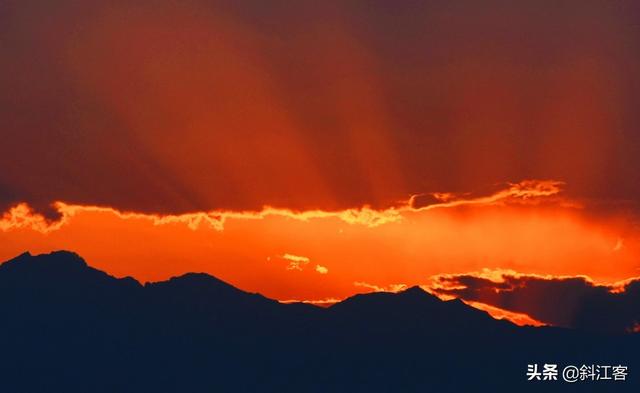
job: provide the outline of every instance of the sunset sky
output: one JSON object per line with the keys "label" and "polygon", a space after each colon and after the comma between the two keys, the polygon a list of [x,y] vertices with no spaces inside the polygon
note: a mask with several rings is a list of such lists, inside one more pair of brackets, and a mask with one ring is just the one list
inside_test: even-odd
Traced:
{"label": "sunset sky", "polygon": [[9,1],[0,3],[0,229],[0,260],[28,251],[38,253],[67,248],[83,256],[89,264],[113,275],[153,282],[191,271],[207,272],[243,289],[284,301],[299,300],[329,303],[363,291],[403,289],[417,284],[443,297],[460,297],[497,315],[503,310],[513,319],[567,325],[573,302],[557,313],[541,310],[545,285],[576,291],[602,291],[613,298],[627,292],[640,272],[640,5],[635,1],[432,1],[188,1],[155,1],[153,6],[122,1]]}

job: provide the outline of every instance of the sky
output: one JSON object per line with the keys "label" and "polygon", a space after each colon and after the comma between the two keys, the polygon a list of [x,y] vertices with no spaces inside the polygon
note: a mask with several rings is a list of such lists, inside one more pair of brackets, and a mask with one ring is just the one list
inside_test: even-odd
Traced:
{"label": "sky", "polygon": [[452,296],[552,324],[571,325],[575,322],[528,306],[546,301],[526,290],[527,308],[484,293],[492,285],[512,285],[511,289],[538,285],[538,281],[582,290],[586,287],[612,294],[626,291],[623,283],[639,276],[640,124],[640,6],[635,1],[487,1],[432,2],[342,1],[157,1],[152,5],[118,1],[22,1],[0,3],[0,198],[0,259],[7,259],[27,250],[37,253],[60,249],[75,250],[93,266],[114,274],[151,282],[194,270],[210,273],[239,287],[282,300],[334,301],[366,290],[397,290],[418,284],[441,296]]}

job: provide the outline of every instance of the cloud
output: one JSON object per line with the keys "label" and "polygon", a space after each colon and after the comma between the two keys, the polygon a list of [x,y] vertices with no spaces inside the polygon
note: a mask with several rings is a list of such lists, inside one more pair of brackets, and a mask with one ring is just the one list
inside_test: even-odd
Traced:
{"label": "cloud", "polygon": [[640,279],[632,279],[610,285],[597,284],[585,276],[549,276],[529,274],[522,274],[506,270],[485,270],[477,273],[434,276],[431,290],[438,294],[458,297],[466,301],[478,302],[509,311],[526,314],[535,319],[552,325],[611,333],[631,332],[640,321]]}
{"label": "cloud", "polygon": [[520,326],[545,326],[546,324],[542,322],[532,318],[528,314],[514,312],[491,306],[484,303],[469,301],[464,301],[471,306],[487,312],[494,318],[499,319],[505,319],[511,321],[511,322]]}
{"label": "cloud", "polygon": [[194,230],[205,224],[216,230],[222,230],[225,217],[215,212],[208,213],[204,212],[190,213],[178,215],[168,215],[148,214],[132,212],[123,212],[107,207],[70,205],[60,202],[54,203],[57,219],[53,220],[37,212],[26,203],[21,203],[9,209],[0,219],[0,230],[7,231],[25,228],[31,229],[38,232],[45,233],[57,230],[68,223],[74,216],[86,212],[95,212],[111,214],[121,219],[140,219],[149,221],[156,225],[160,225],[180,223],[185,225]]}
{"label": "cloud", "polygon": [[[457,195],[453,193],[431,193],[434,202],[419,206],[417,201],[419,196],[424,196],[424,194],[413,195],[408,201],[408,205],[419,211],[440,208],[466,206],[485,206],[505,204],[538,204],[550,197],[556,196],[561,193],[565,182],[557,180],[544,180],[528,179],[513,183],[508,183],[492,193],[481,196],[473,196],[467,193],[462,195]],[[580,205],[576,203],[562,200],[557,202],[561,205],[576,207]]]}
{"label": "cloud", "polygon": [[381,286],[359,281],[353,282],[353,286],[365,288],[375,292],[399,292],[404,290],[409,287],[405,284],[390,284],[386,286]]}
{"label": "cloud", "polygon": [[40,214],[35,213],[31,207],[24,203],[20,203],[6,211],[0,218],[0,230],[5,231],[27,228],[38,232],[45,233],[49,231],[58,229],[67,220],[61,219],[52,223]]}
{"label": "cloud", "polygon": [[307,265],[310,261],[309,257],[295,255],[286,253],[281,256],[284,260],[289,261],[289,265],[285,268],[288,270],[296,270],[303,271],[303,266]]}
{"label": "cloud", "polygon": [[315,270],[317,272],[320,274],[327,274],[329,272],[328,268],[325,267],[320,265],[316,265]]}
{"label": "cloud", "polygon": [[[20,203],[8,209],[0,219],[0,230],[6,231],[18,228],[29,228],[43,233],[59,229],[73,217],[83,212],[96,212],[109,213],[123,219],[142,219],[151,221],[155,225],[160,225],[182,223],[195,230],[204,225],[221,232],[227,220],[258,220],[270,217],[284,217],[301,221],[307,221],[321,219],[338,219],[350,225],[361,225],[371,228],[403,221],[407,215],[425,212],[431,210],[472,206],[477,207],[514,204],[537,204],[549,197],[556,196],[561,192],[562,182],[551,180],[525,180],[517,183],[509,183],[505,187],[485,196],[455,196],[451,194],[436,193],[432,204],[417,206],[416,195],[412,196],[406,201],[401,201],[398,205],[382,209],[375,209],[369,206],[332,211],[315,209],[298,211],[289,209],[266,206],[259,210],[221,210],[201,211],[178,214],[162,214],[133,211],[123,211],[113,207],[70,204],[58,201],[51,205],[53,219],[37,211],[26,203]],[[564,206],[577,207],[563,198],[560,203]]]}
{"label": "cloud", "polygon": [[72,205],[57,201],[54,205],[56,219],[51,219],[36,211],[26,203],[17,204],[5,212],[0,219],[0,230],[7,231],[20,228],[28,228],[44,233],[59,229],[75,216],[84,212],[98,212],[112,214],[122,219],[141,219],[150,221],[155,225],[160,225],[182,223],[195,230],[204,225],[219,231],[223,231],[225,222],[229,220],[258,220],[270,217],[285,217],[300,221],[336,218],[348,224],[375,227],[393,222],[399,222],[402,218],[400,212],[396,209],[374,210],[368,207],[357,208],[340,211],[330,211],[312,210],[299,212],[286,209],[281,209],[266,207],[259,211],[217,211],[186,213],[177,215],[167,214],[154,214],[135,212],[125,212],[109,207]]}
{"label": "cloud", "polygon": [[322,307],[328,307],[336,303],[340,302],[345,299],[329,297],[330,298],[305,300],[293,299],[277,300],[281,303],[289,304],[294,303],[306,303],[311,304]]}
{"label": "cloud", "polygon": [[[290,263],[286,266],[286,270],[294,270],[301,271],[312,261],[308,257],[285,253],[279,257]],[[317,264],[314,270],[318,273],[323,275],[329,272],[328,268],[321,265]],[[270,260],[270,258],[267,259]]]}

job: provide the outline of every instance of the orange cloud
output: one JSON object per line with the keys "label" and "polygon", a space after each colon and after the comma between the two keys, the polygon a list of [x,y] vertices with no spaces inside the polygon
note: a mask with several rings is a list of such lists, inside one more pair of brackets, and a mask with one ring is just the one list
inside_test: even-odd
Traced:
{"label": "orange cloud", "polygon": [[504,319],[512,322],[517,325],[522,326],[545,326],[546,324],[542,322],[532,318],[526,314],[514,312],[506,310],[483,303],[470,301],[464,301],[469,305],[478,309],[485,311],[490,314],[493,318],[500,319]]}
{"label": "orange cloud", "polygon": [[393,292],[393,293],[402,291],[408,288],[408,285],[404,284],[391,284],[387,286],[380,286],[364,282],[354,282],[353,285],[357,287],[360,287],[368,289],[374,292]]}
{"label": "orange cloud", "polygon": [[326,299],[304,300],[289,299],[285,300],[279,300],[280,303],[290,304],[293,303],[304,303],[311,304],[322,307],[328,307],[345,299],[331,298],[326,298]]}
{"label": "orange cloud", "polygon": [[0,220],[0,230],[5,231],[9,231],[15,229],[19,229],[26,228],[43,233],[50,231],[59,229],[66,221],[66,218],[53,223],[50,222],[43,216],[34,212],[26,203],[21,203],[13,207],[3,214]]}
{"label": "orange cloud", "polygon": [[[499,204],[516,203],[520,204],[529,203],[539,203],[541,199],[557,195],[561,192],[564,182],[553,180],[524,180],[517,183],[508,183],[507,187],[489,195],[469,198],[459,197],[452,193],[432,193],[431,195],[440,202],[416,208],[417,211],[448,207],[453,207],[474,205],[485,206]],[[416,202],[416,196],[412,196],[408,202],[408,206],[414,206]],[[574,208],[580,205],[573,204]]]}
{"label": "orange cloud", "polygon": [[[640,233],[627,216],[591,216],[560,195],[561,183],[552,181],[523,181],[485,195],[453,194],[427,204],[423,201],[403,202],[385,209],[361,208],[336,211],[296,211],[266,207],[259,211],[218,211],[173,215],[163,215],[121,211],[108,207],[55,204],[61,219],[52,222],[22,204],[6,212],[0,220],[0,257],[9,258],[27,250],[37,253],[61,249],[74,250],[91,259],[97,267],[117,276],[131,275],[142,281],[156,281],[191,271],[207,272],[241,287],[279,299],[319,299],[348,297],[361,288],[396,291],[404,285],[424,284],[430,276],[446,273],[462,273],[490,268],[491,275],[500,270],[546,275],[587,275],[600,282],[613,282],[636,276]],[[624,239],[624,247],[615,247],[619,239]],[[283,263],[265,263],[265,256],[272,260]]]}
{"label": "orange cloud", "polygon": [[[495,271],[484,270],[478,273],[436,275],[430,289],[438,294],[458,297],[475,304],[479,308],[495,308],[504,314],[509,319],[521,318],[507,313],[524,314],[535,321],[539,321],[553,325],[599,331],[620,333],[633,330],[640,321],[640,278],[634,278],[611,284],[598,283],[586,276],[558,276],[521,273],[503,270]],[[494,309],[491,314],[497,314]]]}
{"label": "orange cloud", "polygon": [[286,269],[289,270],[297,270],[302,271],[302,266],[307,265],[310,261],[311,260],[307,257],[290,254],[289,255],[288,253],[281,256],[281,257],[286,260],[290,262]]}
{"label": "orange cloud", "polygon": [[216,230],[222,231],[227,220],[253,220],[264,219],[274,215],[302,221],[317,219],[337,218],[349,224],[357,224],[373,228],[378,226],[401,221],[407,213],[417,213],[433,209],[450,208],[465,206],[487,206],[514,203],[536,203],[542,198],[553,196],[560,193],[563,182],[548,180],[525,180],[518,183],[510,183],[507,188],[498,191],[490,195],[470,198],[461,198],[445,193],[433,193],[439,202],[415,208],[415,195],[397,206],[379,210],[366,206],[338,211],[326,211],[320,210],[296,211],[266,206],[261,211],[217,211],[188,213],[176,215],[166,215],[130,212],[125,212],[109,207],[75,205],[56,201],[53,206],[60,216],[58,220],[52,221],[35,212],[25,203],[18,204],[5,213],[0,221],[0,230],[8,231],[12,229],[29,227],[43,233],[58,229],[73,217],[82,212],[94,212],[111,213],[122,219],[145,219],[156,225],[182,223],[195,230],[201,225],[207,225]]}
{"label": "orange cloud", "polygon": [[325,267],[320,265],[316,265],[315,270],[320,274],[327,274],[329,272],[328,268]]}

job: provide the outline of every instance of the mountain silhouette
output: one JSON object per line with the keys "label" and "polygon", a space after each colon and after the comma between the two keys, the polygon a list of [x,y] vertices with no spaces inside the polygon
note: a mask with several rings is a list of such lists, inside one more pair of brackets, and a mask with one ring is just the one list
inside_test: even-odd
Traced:
{"label": "mountain silhouette", "polygon": [[[497,320],[459,300],[443,301],[416,286],[398,293],[375,293],[356,295],[325,309],[307,304],[283,304],[258,294],[245,292],[205,273],[190,273],[164,281],[142,285],[132,278],[116,278],[91,267],[75,253],[61,251],[35,256],[25,253],[0,265],[0,392],[389,392],[618,391],[637,391],[640,386],[640,340],[638,334],[598,335],[582,331],[548,327],[518,327],[507,321]],[[527,381],[527,364],[571,365],[627,365],[627,381]]]}

